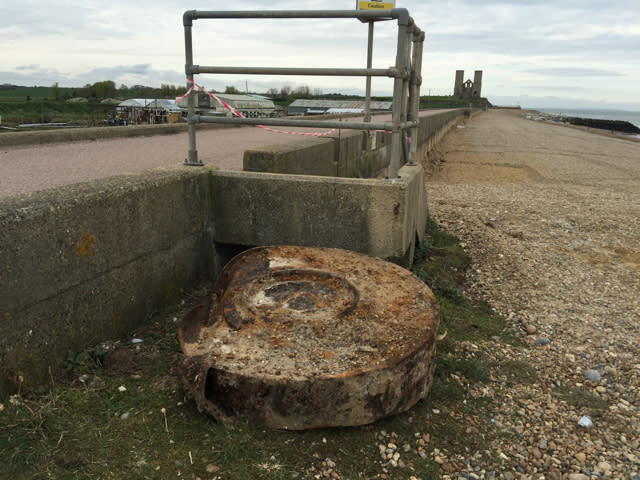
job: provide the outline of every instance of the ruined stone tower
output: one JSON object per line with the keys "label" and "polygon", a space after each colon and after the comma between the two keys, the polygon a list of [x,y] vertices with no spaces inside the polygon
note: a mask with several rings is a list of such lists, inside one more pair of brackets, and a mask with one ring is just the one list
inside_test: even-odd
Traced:
{"label": "ruined stone tower", "polygon": [[454,96],[469,99],[481,97],[482,81],[482,70],[476,70],[474,73],[474,81],[469,80],[464,81],[464,70],[457,70],[456,75],[454,89]]}
{"label": "ruined stone tower", "polygon": [[455,84],[454,89],[454,96],[458,97],[462,96],[462,91],[464,79],[464,70],[456,70]]}
{"label": "ruined stone tower", "polygon": [[473,97],[481,98],[482,80],[482,70],[477,70],[474,72],[473,91]]}

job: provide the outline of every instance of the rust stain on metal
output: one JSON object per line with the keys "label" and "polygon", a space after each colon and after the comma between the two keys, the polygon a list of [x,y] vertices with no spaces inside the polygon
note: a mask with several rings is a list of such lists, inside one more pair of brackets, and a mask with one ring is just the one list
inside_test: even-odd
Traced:
{"label": "rust stain on metal", "polygon": [[364,255],[336,249],[283,246],[250,249],[228,263],[219,277],[211,297],[204,300],[184,317],[179,333],[182,354],[176,363],[176,369],[187,391],[195,400],[200,409],[208,412],[221,422],[228,423],[239,417],[249,418],[274,428],[295,429],[367,424],[385,416],[407,410],[428,393],[433,377],[438,311],[432,292],[408,271],[396,265]]}

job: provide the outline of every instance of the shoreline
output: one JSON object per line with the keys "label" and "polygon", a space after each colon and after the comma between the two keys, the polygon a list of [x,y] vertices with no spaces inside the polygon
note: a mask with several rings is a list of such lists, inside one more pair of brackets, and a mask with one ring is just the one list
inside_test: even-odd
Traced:
{"label": "shoreline", "polygon": [[[640,142],[640,133],[631,133],[594,127],[581,124],[573,124],[566,120],[572,118],[584,120],[600,120],[581,117],[575,117],[562,114],[554,114],[531,109],[521,109],[521,115],[527,120],[562,126],[600,135],[610,138],[614,138],[626,140],[634,142]],[[633,123],[625,122],[635,127]]]}

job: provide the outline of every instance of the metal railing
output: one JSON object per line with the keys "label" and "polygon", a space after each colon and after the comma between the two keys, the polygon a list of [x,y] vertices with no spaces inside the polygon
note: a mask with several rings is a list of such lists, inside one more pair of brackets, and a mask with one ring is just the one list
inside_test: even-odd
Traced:
{"label": "metal railing", "polygon": [[[210,123],[279,126],[303,126],[323,128],[339,128],[369,130],[387,130],[392,132],[390,159],[387,178],[397,178],[402,156],[408,164],[415,164],[415,143],[408,142],[408,137],[418,139],[418,117],[421,79],[422,51],[425,35],[416,25],[405,8],[395,8],[391,10],[371,11],[359,10],[337,11],[324,10],[304,11],[205,11],[189,10],[184,13],[183,18],[185,37],[185,71],[187,78],[187,88],[193,89],[195,74],[299,75],[322,76],[367,76],[367,106],[370,102],[370,77],[386,77],[394,79],[392,114],[392,122],[371,122],[368,110],[364,122],[341,122],[322,120],[309,120],[234,118],[196,114],[194,91],[188,96],[188,127],[189,149],[185,165],[203,165],[199,159],[196,144],[195,125],[201,122]],[[192,21],[199,19],[321,19],[352,18],[369,23],[369,45],[371,45],[373,32],[372,21],[397,20],[398,30],[395,65],[388,68],[370,68],[371,62],[367,61],[368,68],[295,68],[204,66],[193,64]]]}

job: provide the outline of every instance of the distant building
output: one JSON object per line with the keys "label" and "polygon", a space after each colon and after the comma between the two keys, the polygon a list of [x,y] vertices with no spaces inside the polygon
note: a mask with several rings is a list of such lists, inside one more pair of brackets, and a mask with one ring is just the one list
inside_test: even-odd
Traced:
{"label": "distant building", "polygon": [[[241,113],[246,117],[268,117],[275,116],[277,110],[275,105],[270,98],[257,95],[215,93],[214,95]],[[206,92],[197,92],[195,105],[197,112],[225,115],[229,113],[227,109],[217,102]],[[181,109],[186,111],[188,107],[188,97],[186,97],[177,104]]]}
{"label": "distant building", "polygon": [[181,116],[181,110],[177,106],[175,100],[165,99],[154,99],[132,98],[119,103],[116,108],[116,112],[117,118],[122,120],[129,124],[138,124],[149,123],[153,124],[160,123],[174,123],[180,120]]}
{"label": "distant building", "polygon": [[[365,109],[365,100],[334,100],[312,99],[297,99],[288,106],[288,115],[298,116],[303,115],[315,115],[337,113],[364,113]],[[372,112],[380,112],[391,111],[392,107],[392,102],[388,102],[372,101],[370,107]]]}
{"label": "distant building", "polygon": [[482,82],[482,70],[476,70],[474,73],[474,81],[469,80],[464,81],[464,70],[457,70],[456,73],[454,88],[454,96],[457,97],[470,99],[477,98],[481,98]]}

